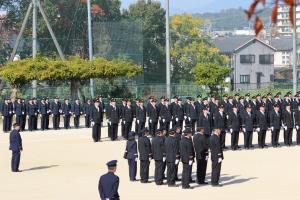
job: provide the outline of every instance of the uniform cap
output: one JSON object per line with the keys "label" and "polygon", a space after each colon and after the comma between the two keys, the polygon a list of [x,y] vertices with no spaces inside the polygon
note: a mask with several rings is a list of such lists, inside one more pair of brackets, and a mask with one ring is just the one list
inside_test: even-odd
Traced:
{"label": "uniform cap", "polygon": [[145,129],[142,129],[141,133],[144,134],[150,131],[149,130],[148,128],[143,128]]}
{"label": "uniform cap", "polygon": [[198,98],[202,98],[202,95],[201,94],[196,97]]}
{"label": "uniform cap", "polygon": [[274,104],[274,107],[281,107],[277,104]]}
{"label": "uniform cap", "polygon": [[252,108],[250,104],[245,107],[247,108]]}
{"label": "uniform cap", "polygon": [[107,167],[113,167],[117,166],[117,160],[112,160],[106,163]]}
{"label": "uniform cap", "polygon": [[250,97],[250,93],[248,93],[244,95],[247,97]]}
{"label": "uniform cap", "polygon": [[233,97],[231,96],[229,96],[228,99],[233,99]]}
{"label": "uniform cap", "polygon": [[272,96],[272,93],[270,92],[266,95],[271,96]]}
{"label": "uniform cap", "polygon": [[131,138],[135,137],[135,132],[134,131],[130,131],[128,134],[128,137]]}
{"label": "uniform cap", "polygon": [[224,94],[223,97],[228,97],[228,94]]}
{"label": "uniform cap", "polygon": [[236,93],[235,96],[240,96],[240,94],[238,93]]}
{"label": "uniform cap", "polygon": [[254,96],[253,95],[252,99],[256,99],[258,97]]}
{"label": "uniform cap", "polygon": [[219,108],[224,108],[224,104],[223,106],[222,104],[217,107]]}
{"label": "uniform cap", "polygon": [[191,128],[187,128],[182,132],[185,134],[187,134],[192,133],[192,129]]}
{"label": "uniform cap", "polygon": [[290,91],[286,94],[291,95],[293,93]]}
{"label": "uniform cap", "polygon": [[116,102],[116,99],[115,98],[111,98],[110,101],[112,102]]}

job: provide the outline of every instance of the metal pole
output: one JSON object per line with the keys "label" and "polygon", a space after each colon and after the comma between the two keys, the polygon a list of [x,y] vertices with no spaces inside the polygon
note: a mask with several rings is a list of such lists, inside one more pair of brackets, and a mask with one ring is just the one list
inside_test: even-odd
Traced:
{"label": "metal pole", "polygon": [[294,14],[293,18],[294,22],[293,27],[293,94],[296,94],[297,90],[297,44],[296,46],[297,40],[297,32],[296,13],[297,1],[295,1],[294,8]]}
{"label": "metal pole", "polygon": [[166,0],[166,81],[167,97],[170,98],[171,96],[171,90],[170,85],[171,87],[170,72],[170,42],[169,19],[169,0]]}
{"label": "metal pole", "polygon": [[[35,59],[37,54],[37,9],[36,0],[32,0],[33,8],[33,15],[32,32],[32,55],[33,59]],[[33,81],[32,82],[32,95],[33,97],[37,97],[37,81],[35,80]]]}
{"label": "metal pole", "polygon": [[61,59],[64,60],[65,60],[65,58],[60,46],[52,29],[50,24],[44,11],[39,1],[37,0],[37,4],[44,20],[46,24],[51,36],[53,40],[57,50]]}
{"label": "metal pole", "polygon": [[29,18],[30,13],[32,8],[32,2],[31,2],[28,8],[24,19],[22,23],[21,29],[17,37],[16,42],[14,46],[13,50],[11,54],[10,60],[12,61],[14,58],[17,50],[19,46],[20,41],[24,31]]}
{"label": "metal pole", "polygon": [[[93,54],[92,37],[92,25],[91,8],[91,1],[89,0],[87,0],[88,17],[88,36],[89,52],[89,59],[91,62],[93,58]],[[94,83],[92,77],[90,80],[90,94],[93,99],[94,97]]]}

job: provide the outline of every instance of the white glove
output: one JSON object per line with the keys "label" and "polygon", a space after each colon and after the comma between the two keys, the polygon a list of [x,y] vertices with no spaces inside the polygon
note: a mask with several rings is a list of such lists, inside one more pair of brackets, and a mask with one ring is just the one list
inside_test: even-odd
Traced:
{"label": "white glove", "polygon": [[86,114],[83,115],[86,117]]}
{"label": "white glove", "polygon": [[192,118],[188,117],[188,120],[191,121],[191,119]]}
{"label": "white glove", "polygon": [[176,159],[175,161],[175,165],[178,165],[179,163],[179,159]]}
{"label": "white glove", "polygon": [[108,119],[107,123],[111,125],[110,119],[109,121]]}
{"label": "white glove", "polygon": [[165,120],[165,119],[162,120],[164,124]]}
{"label": "white glove", "polygon": [[13,112],[9,111],[9,115],[10,114]]}
{"label": "white glove", "polygon": [[167,161],[166,160],[166,157],[163,157],[163,162]]}
{"label": "white glove", "polygon": [[177,123],[179,120],[177,117],[176,119],[175,119]]}
{"label": "white glove", "polygon": [[260,132],[260,128],[255,129],[258,131],[256,132]]}
{"label": "white glove", "polygon": [[24,115],[24,112],[21,113]]}
{"label": "white glove", "polygon": [[126,124],[125,120],[124,122],[123,120],[123,124]]}
{"label": "white glove", "polygon": [[284,130],[287,130],[287,126],[284,126]]}
{"label": "white glove", "polygon": [[152,157],[149,157],[149,161],[150,163],[152,159],[150,158]]}
{"label": "white glove", "polygon": [[296,126],[296,130],[300,129],[299,128],[299,126]]}
{"label": "white glove", "polygon": [[135,162],[139,161],[138,160],[137,156],[135,159]]}
{"label": "white glove", "polygon": [[274,127],[271,127],[271,131],[275,130],[274,129]]}
{"label": "white glove", "polygon": [[233,133],[233,129],[230,129],[230,133]]}
{"label": "white glove", "polygon": [[149,122],[152,123],[152,119],[150,119]]}
{"label": "white glove", "polygon": [[246,132],[246,130],[247,129],[243,128],[243,132]]}
{"label": "white glove", "polygon": [[2,119],[4,119],[4,116],[2,116]]}
{"label": "white glove", "polygon": [[184,116],[184,120],[185,119],[188,117]]}
{"label": "white glove", "polygon": [[190,167],[193,163],[193,160],[190,160],[189,163]]}
{"label": "white glove", "polygon": [[207,161],[209,158],[209,156],[206,156],[205,160]]}
{"label": "white glove", "polygon": [[222,158],[219,158],[218,161],[218,163],[221,163],[222,162]]}
{"label": "white glove", "polygon": [[139,120],[135,120],[137,121],[137,124],[139,124]]}
{"label": "white glove", "polygon": [[52,117],[54,117],[54,114],[52,114]]}
{"label": "white glove", "polygon": [[75,117],[76,117],[75,113],[74,116]]}
{"label": "white glove", "polygon": [[91,122],[91,123],[92,128],[95,124],[94,122]]}

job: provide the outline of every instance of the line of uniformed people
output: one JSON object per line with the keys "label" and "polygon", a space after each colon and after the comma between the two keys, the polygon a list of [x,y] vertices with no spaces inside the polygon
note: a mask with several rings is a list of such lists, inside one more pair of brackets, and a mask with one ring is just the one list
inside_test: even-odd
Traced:
{"label": "line of uniformed people", "polygon": [[40,117],[40,130],[48,130],[49,128],[50,117],[52,117],[53,129],[58,130],[60,127],[61,116],[64,118],[64,128],[69,130],[71,117],[74,119],[74,127],[79,129],[80,125],[80,116],[85,115],[85,127],[90,127],[90,112],[92,103],[89,99],[83,106],[78,98],[72,104],[69,99],[65,99],[61,104],[59,97],[55,97],[51,103],[48,98],[44,98],[39,101],[35,98],[30,98],[27,102],[23,99],[19,98],[14,102],[7,98],[4,102],[1,107],[1,111],[3,122],[3,132],[10,132],[14,118],[16,123],[20,124],[21,128],[21,131],[24,131],[27,123],[28,130],[33,131],[38,129],[38,121]]}
{"label": "line of uniformed people", "polygon": [[136,142],[135,137],[135,132],[130,132],[125,151],[124,158],[128,160],[129,170],[129,177],[131,181],[136,181],[137,167],[138,158],[140,161],[140,183],[149,183],[149,167],[152,159],[155,165],[154,180],[156,185],[164,185],[163,180],[167,178],[167,183],[169,187],[177,187],[176,182],[181,180],[178,177],[178,166],[181,160],[182,166],[181,184],[183,189],[192,189],[189,183],[195,183],[191,176],[193,163],[196,161],[197,167],[196,171],[197,183],[201,185],[209,184],[205,180],[208,160],[209,156],[209,148],[211,153],[212,167],[212,175],[211,182],[212,186],[221,186],[219,183],[220,173],[222,160],[224,159],[220,141],[221,130],[216,128],[212,135],[209,134],[205,134],[203,126],[198,128],[195,134],[193,134],[193,130],[188,127],[181,133],[181,127],[177,126],[176,128],[172,128],[167,133],[166,129],[158,129],[155,136],[150,137],[150,131],[146,128],[142,130],[142,135]]}

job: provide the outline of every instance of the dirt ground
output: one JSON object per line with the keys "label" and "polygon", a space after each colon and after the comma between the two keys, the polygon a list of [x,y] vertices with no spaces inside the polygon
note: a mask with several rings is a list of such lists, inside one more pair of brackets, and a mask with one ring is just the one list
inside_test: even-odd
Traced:
{"label": "dirt ground", "polygon": [[[125,146],[125,141],[119,141],[113,142],[106,140],[100,143],[92,143],[90,129],[73,129],[69,130],[50,131],[42,132],[38,131],[32,133],[26,132],[22,133],[24,150],[22,154],[20,169],[23,173],[11,173],[10,168],[11,153],[8,149],[9,134],[0,134],[0,198],[4,200],[70,200],[93,200],[100,199],[97,188],[99,177],[106,172],[105,162],[116,158],[119,162],[117,174],[120,178],[120,185],[119,192],[122,200],[137,199],[149,200],[158,199],[198,199],[205,198],[215,200],[251,200],[255,199],[259,200],[266,199],[278,200],[285,199],[299,199],[300,193],[299,187],[300,147],[296,146],[291,147],[269,148],[262,150],[258,149],[246,151],[228,151],[224,152],[225,159],[222,166],[222,173],[221,182],[225,185],[221,188],[214,188],[208,185],[197,187],[193,190],[183,190],[179,188],[169,188],[165,186],[157,186],[153,183],[149,184],[142,184],[138,182],[129,182],[127,161],[122,158]],[[208,163],[207,180],[210,181],[211,163]],[[151,179],[153,180],[154,164],[152,161],[150,172]],[[107,136],[107,128],[102,128],[103,135]],[[254,143],[257,143],[257,134],[254,132]],[[193,173],[197,167],[194,163]],[[229,134],[226,143],[230,141]],[[241,134],[240,141],[244,140]],[[270,138],[268,133],[267,142]],[[282,141],[282,131],[280,137]]]}

